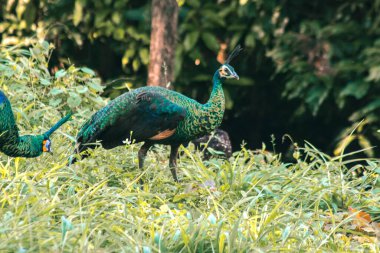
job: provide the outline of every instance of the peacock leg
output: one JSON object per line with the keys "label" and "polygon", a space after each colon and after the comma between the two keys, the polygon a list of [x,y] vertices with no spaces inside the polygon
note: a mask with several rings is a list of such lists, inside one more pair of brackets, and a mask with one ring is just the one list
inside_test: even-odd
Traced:
{"label": "peacock leg", "polygon": [[177,165],[177,160],[179,145],[171,145],[171,149],[169,163],[170,170],[175,181],[178,182],[179,182],[178,178],[177,177],[176,169]]}
{"label": "peacock leg", "polygon": [[[153,144],[145,142],[141,147],[139,151],[138,152],[139,168],[139,169],[143,169],[144,161],[148,151],[152,145]],[[143,184],[142,178],[141,180],[140,178],[140,183]]]}

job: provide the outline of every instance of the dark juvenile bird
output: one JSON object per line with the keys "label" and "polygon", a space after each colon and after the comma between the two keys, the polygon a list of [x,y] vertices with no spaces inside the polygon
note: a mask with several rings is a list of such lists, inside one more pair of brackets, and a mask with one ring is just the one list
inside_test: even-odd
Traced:
{"label": "dark juvenile bird", "polygon": [[[216,129],[213,134],[208,134],[198,138],[192,141],[196,148],[200,150],[203,150],[203,156],[205,160],[207,160],[211,158],[214,154],[207,149],[211,148],[215,151],[221,153],[217,155],[223,156],[229,159],[232,155],[232,145],[230,140],[229,135],[226,131],[220,129]],[[204,145],[208,146],[206,147],[208,148],[204,149]]]}
{"label": "dark juvenile bird", "polygon": [[[222,82],[226,79],[239,78],[234,69],[229,63],[241,50],[239,45],[228,58],[224,64],[220,66],[213,76],[213,86],[210,98],[207,103],[202,104],[177,92],[160,87],[142,87],[121,95],[113,100],[107,105],[93,115],[82,127],[77,136],[77,142],[76,153],[82,153],[82,158],[89,155],[82,152],[89,148],[94,148],[98,140],[105,149],[110,149],[122,145],[127,138],[131,140],[133,139],[137,142],[144,142],[138,153],[139,163],[139,167],[142,168],[147,153],[150,147],[155,144],[163,144],[171,146],[171,150],[169,164],[171,172],[175,181],[178,181],[176,171],[176,162],[179,146],[188,142],[198,137],[209,133],[221,124],[225,107],[225,100],[222,86]],[[75,162],[77,158],[72,158],[71,163]]]}
{"label": "dark juvenile bird", "polygon": [[63,118],[58,122],[49,130],[43,134],[39,135],[28,135],[20,136],[18,128],[15,121],[10,102],[2,91],[0,91],[0,151],[9,156],[14,157],[28,157],[26,158],[36,157],[40,156],[43,152],[51,152],[51,142],[49,138],[51,134],[55,131],[71,117],[71,114],[69,114]]}

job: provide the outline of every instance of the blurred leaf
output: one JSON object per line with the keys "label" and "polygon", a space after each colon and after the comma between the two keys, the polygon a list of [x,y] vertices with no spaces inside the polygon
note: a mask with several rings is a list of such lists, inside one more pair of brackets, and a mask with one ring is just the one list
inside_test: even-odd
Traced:
{"label": "blurred leaf", "polygon": [[133,70],[136,71],[139,69],[140,65],[140,61],[138,59],[134,59],[132,63]]}
{"label": "blurred leaf", "polygon": [[247,47],[254,48],[255,46],[255,37],[253,33],[251,33],[246,36],[244,45]]}
{"label": "blurred leaf", "polygon": [[73,24],[76,26],[78,26],[82,19],[83,13],[83,8],[82,1],[80,0],[76,0],[75,3],[73,17]]}
{"label": "blurred leaf", "polygon": [[212,224],[216,224],[217,219],[216,219],[215,215],[211,213],[208,217],[208,221]]}
{"label": "blurred leaf", "polygon": [[122,18],[121,17],[120,13],[116,11],[112,14],[112,20],[115,24],[119,24],[120,23]]}
{"label": "blurred leaf", "polygon": [[215,10],[211,9],[202,9],[201,13],[202,17],[204,17],[208,24],[209,23],[214,24],[221,27],[224,27],[226,24],[223,18],[221,18]]}
{"label": "blurred leaf", "polygon": [[70,93],[70,95],[68,99],[67,98],[67,102],[70,108],[74,108],[79,106],[81,104],[82,100],[80,96],[78,94],[74,93]]}
{"label": "blurred leaf", "polygon": [[89,68],[85,67],[81,67],[80,70],[85,73],[90,75],[91,76],[95,76],[95,72]]}
{"label": "blurred leaf", "polygon": [[[215,155],[221,155],[221,156],[225,155],[225,152],[216,150],[210,147],[207,147],[207,151],[211,152],[210,153],[210,154]],[[227,107],[226,105],[226,108],[227,109],[230,109],[228,108]],[[229,107],[232,108],[232,107],[233,106]]]}
{"label": "blurred leaf", "polygon": [[41,84],[42,84],[46,86],[52,85],[51,84],[51,82],[49,80],[42,78],[40,80]]}
{"label": "blurred leaf", "polygon": [[375,82],[380,80],[380,66],[374,66],[370,68],[369,72],[369,76],[367,77],[367,81],[375,81]]}
{"label": "blurred leaf", "polygon": [[230,45],[232,49],[236,47],[238,45],[240,38],[241,40],[241,35],[240,33],[236,33],[232,36],[231,40]]}
{"label": "blurred leaf", "polygon": [[194,31],[190,33],[185,37],[184,43],[184,47],[186,51],[188,51],[192,49],[197,42],[199,37],[200,33],[199,31]]}
{"label": "blurred leaf", "polygon": [[314,85],[308,92],[306,96],[306,101],[309,106],[311,109],[313,115],[316,115],[321,105],[326,98],[327,98],[329,90],[320,85]]}
{"label": "blurred leaf", "polygon": [[358,136],[358,141],[360,146],[364,149],[367,149],[364,152],[366,153],[368,157],[373,157],[374,155],[373,145],[371,143],[366,137],[361,134],[359,135]]}
{"label": "blurred leaf", "polygon": [[55,77],[56,79],[64,77],[66,75],[66,71],[61,69],[62,70],[60,70],[55,73]]}
{"label": "blurred leaf", "polygon": [[60,98],[56,99],[50,99],[49,101],[49,105],[53,107],[57,107],[58,106],[62,103],[62,99]]}
{"label": "blurred leaf", "polygon": [[200,0],[186,0],[186,3],[195,8],[199,8],[200,6],[200,2],[201,4]]}
{"label": "blurred leaf", "polygon": [[175,195],[173,199],[173,201],[174,203],[179,202],[183,200],[187,199],[193,195],[190,193],[183,193],[181,194]]}
{"label": "blurred leaf", "polygon": [[152,252],[150,248],[151,247],[145,246],[143,246],[143,253],[151,253]]}
{"label": "blurred leaf", "polygon": [[63,241],[65,237],[67,232],[73,229],[73,226],[71,222],[63,216],[61,216],[61,220],[62,224],[61,227],[62,237],[62,241]]}
{"label": "blurred leaf", "polygon": [[86,86],[80,85],[82,86],[77,86],[76,88],[76,92],[80,93],[81,94],[85,93],[89,90],[88,89]]}
{"label": "blurred leaf", "polygon": [[103,86],[100,85],[96,83],[92,82],[87,85],[92,89],[94,89],[94,90],[99,92],[103,91]]}
{"label": "blurred leaf", "polygon": [[124,38],[125,32],[123,28],[116,28],[113,32],[113,36],[115,39],[116,40],[123,40]]}
{"label": "blurred leaf", "polygon": [[148,49],[144,48],[143,48],[139,50],[139,55],[141,60],[144,65],[147,65],[149,62],[149,53]]}
{"label": "blurred leaf", "polygon": [[354,135],[349,135],[345,137],[340,141],[339,142],[333,152],[335,156],[338,156],[342,154],[342,153],[350,143],[356,139],[356,136]]}
{"label": "blurred leaf", "polygon": [[370,82],[356,81],[355,82],[351,82],[347,85],[342,90],[339,95],[342,97],[347,96],[353,96],[357,99],[360,99],[364,97],[367,93],[370,87]]}
{"label": "blurred leaf", "polygon": [[203,32],[201,36],[203,41],[207,47],[211,50],[215,52],[218,52],[219,48],[219,44],[217,39],[216,38],[214,34],[207,32]]}
{"label": "blurred leaf", "polygon": [[128,64],[130,59],[135,55],[135,51],[134,46],[133,48],[129,48],[126,50],[122,59],[122,63],[123,65],[127,65]]}
{"label": "blurred leaf", "polygon": [[50,94],[54,96],[59,94],[63,93],[63,90],[59,88],[54,88],[50,90]]}

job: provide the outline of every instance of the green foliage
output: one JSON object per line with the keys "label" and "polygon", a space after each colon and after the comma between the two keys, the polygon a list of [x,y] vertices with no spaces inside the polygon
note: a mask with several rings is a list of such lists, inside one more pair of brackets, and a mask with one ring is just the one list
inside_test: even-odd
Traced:
{"label": "green foliage", "polygon": [[[333,106],[336,114],[340,113],[346,116],[352,127],[365,118],[368,125],[365,138],[367,143],[380,139],[380,135],[376,131],[380,126],[380,120],[379,115],[380,105],[378,96],[380,75],[379,62],[379,47],[380,43],[377,38],[380,31],[379,25],[380,19],[376,13],[380,5],[380,1],[368,1],[364,0],[355,2],[343,2],[339,4],[328,4],[319,6],[318,11],[322,13],[327,9],[335,11],[326,15],[316,16],[304,14],[302,19],[287,30],[283,35],[278,37],[272,50],[267,53],[274,61],[276,65],[276,73],[285,75],[286,84],[283,94],[286,98],[298,100],[315,115],[319,114],[328,115],[320,109],[326,104]],[[282,12],[283,18],[291,14],[288,10]],[[360,147],[367,148],[364,142],[359,142]],[[347,131],[342,131],[341,138],[347,135]]]}
{"label": "green foliage", "polygon": [[[48,69],[48,62],[54,46],[45,41],[42,41],[27,49],[20,46],[8,47],[2,47],[0,53],[0,68],[2,75],[0,78],[0,88],[5,91],[11,102],[13,107],[17,112],[16,116],[19,120],[21,117],[36,122],[40,122],[41,118],[50,121],[59,117],[63,111],[71,111],[76,112],[78,116],[82,116],[86,118],[88,114],[105,105],[105,101],[99,95],[103,90],[103,86],[100,85],[100,79],[96,77],[94,72],[86,67],[82,68],[77,68],[73,65],[66,69],[59,69],[53,76]],[[57,113],[48,112],[53,108]]]}
{"label": "green foliage", "polygon": [[[325,0],[314,2],[303,0],[296,3],[271,0],[254,0],[212,1],[189,0],[180,2],[179,23],[175,70],[175,89],[202,101],[206,101],[211,76],[218,64],[216,58],[222,60],[224,54],[240,43],[245,50],[233,64],[242,79],[237,82],[228,82],[225,87],[227,113],[225,118],[230,126],[240,119],[255,121],[257,128],[234,139],[248,139],[260,143],[263,137],[273,133],[284,135],[284,123],[288,126],[298,138],[311,138],[326,129],[324,138],[316,137],[315,141],[323,140],[323,146],[335,145],[364,117],[367,123],[362,137],[367,141],[356,143],[364,147],[363,143],[376,144],[380,137],[377,131],[380,127],[380,100],[378,96],[380,75],[379,6],[379,0],[339,1],[332,2]],[[43,38],[54,43],[57,49],[51,64],[60,68],[71,65],[70,60],[92,68],[104,78],[113,79],[120,76],[127,77],[127,84],[115,82],[108,86],[105,95],[113,98],[131,87],[144,85],[149,57],[150,1],[131,0],[99,1],[78,0],[36,1],[7,0],[0,10],[0,37],[3,45],[14,45],[21,42],[27,44]],[[78,105],[82,97],[72,94],[69,101],[72,107]],[[79,87],[76,93],[85,94],[85,88]],[[280,128],[267,127],[269,121]],[[49,80],[40,79],[42,83],[49,86]],[[53,104],[64,98],[57,94],[57,100]],[[57,72],[58,77],[66,72]],[[275,123],[273,114],[278,115]],[[311,122],[305,127],[305,122]]]}
{"label": "green foliage", "polygon": [[[92,99],[97,96],[97,89],[91,86],[96,78],[91,69],[70,67],[50,75],[46,68],[50,50],[48,44],[43,42],[34,46],[29,50],[18,48],[4,48],[1,53],[2,65],[4,72],[0,86],[9,96],[19,119],[22,133],[26,121],[35,126],[51,126],[62,111],[70,108],[70,99],[73,92],[81,98],[74,119],[63,126],[52,138],[54,155],[44,154],[37,159],[10,158],[0,154],[0,251],[35,252],[59,251],[66,252],[102,251],[112,252],[250,252],[259,250],[290,251],[307,249],[311,251],[380,251],[374,233],[357,230],[352,224],[353,217],[347,211],[348,207],[369,208],[377,218],[379,207],[379,162],[368,160],[361,161],[367,172],[363,178],[351,178],[351,172],[356,168],[349,165],[359,160],[349,160],[349,154],[342,154],[333,158],[321,153],[309,144],[302,149],[296,148],[294,163],[282,164],[279,156],[263,150],[255,152],[243,148],[234,154],[230,160],[216,159],[201,161],[201,155],[192,147],[180,149],[182,154],[178,162],[181,184],[174,183],[168,167],[168,149],[160,145],[147,155],[145,171],[139,171],[137,157],[138,145],[130,144],[110,150],[94,149],[91,156],[68,168],[67,160],[74,150],[72,137],[94,109],[105,102]],[[57,106],[50,105],[50,101],[59,95],[62,100]],[[142,190],[138,183],[141,176],[146,181]],[[56,95],[55,88],[63,91]]]}
{"label": "green foliage", "polygon": [[[130,2],[121,0],[111,1],[63,0],[56,1],[52,3],[46,0],[38,1],[14,1],[7,1],[7,3],[2,9],[3,20],[0,24],[0,30],[2,34],[2,39],[4,44],[12,44],[30,40],[22,36],[36,34],[39,38],[59,40],[61,44],[73,42],[76,47],[80,47],[89,42],[94,43],[98,41],[111,43],[117,53],[123,55],[122,61],[123,69],[129,73],[138,71],[143,66],[147,65],[149,60],[148,54],[149,42],[149,6],[146,2],[140,3],[137,1]],[[71,56],[69,52],[60,52],[63,57]]]}

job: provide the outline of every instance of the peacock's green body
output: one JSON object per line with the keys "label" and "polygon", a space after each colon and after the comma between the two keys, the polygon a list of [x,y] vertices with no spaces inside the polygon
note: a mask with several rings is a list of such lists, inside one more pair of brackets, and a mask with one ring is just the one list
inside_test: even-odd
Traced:
{"label": "peacock's green body", "polygon": [[26,157],[28,158],[40,156],[44,152],[50,152],[50,147],[51,143],[49,138],[51,134],[55,131],[71,117],[71,114],[67,115],[58,122],[49,130],[43,134],[39,135],[28,135],[20,136],[18,128],[15,121],[10,102],[2,91],[0,91],[0,151],[9,156],[14,157]]}
{"label": "peacock's green body", "polygon": [[122,144],[122,141],[128,138],[138,141],[145,141],[168,129],[175,129],[174,133],[166,138],[156,138],[155,142],[161,144],[184,143],[211,131],[221,123],[224,111],[224,97],[220,80],[216,80],[217,84],[208,103],[203,105],[194,100],[174,91],[159,87],[144,87],[133,90],[118,97],[112,101],[106,106],[93,115],[91,119],[83,126],[78,134],[78,139],[80,143],[90,143],[98,140],[102,140],[102,145],[106,148],[112,148]]}
{"label": "peacock's green body", "polygon": [[[239,78],[232,66],[227,63],[234,57],[240,49],[239,47],[226,62],[215,73],[213,77],[213,87],[211,95],[207,103],[202,104],[177,92],[160,87],[145,87],[139,88],[124,94],[116,98],[103,108],[94,114],[82,127],[77,136],[77,153],[82,153],[82,157],[87,156],[83,151],[89,148],[94,148],[98,140],[104,148],[109,149],[122,145],[126,139],[134,140],[137,142],[145,141],[139,152],[139,166],[142,167],[145,156],[150,147],[155,144],[162,144],[171,145],[170,163],[171,171],[175,180],[177,181],[175,169],[178,149],[181,144],[186,144],[190,141],[198,137],[209,133],[221,124],[223,117],[225,106],[225,102],[222,84],[225,78]],[[75,162],[76,158],[71,161]]]}

